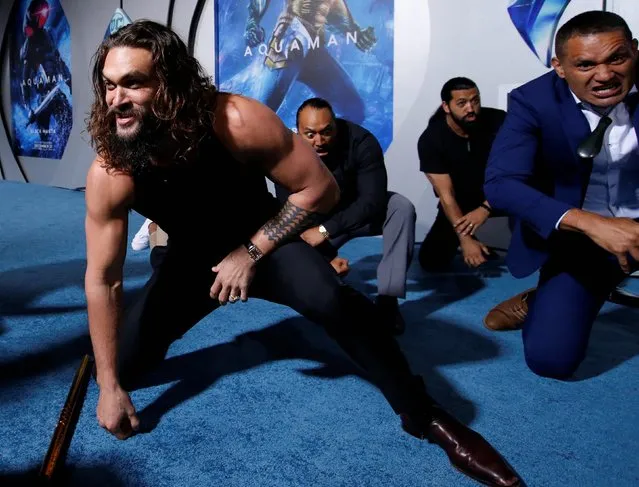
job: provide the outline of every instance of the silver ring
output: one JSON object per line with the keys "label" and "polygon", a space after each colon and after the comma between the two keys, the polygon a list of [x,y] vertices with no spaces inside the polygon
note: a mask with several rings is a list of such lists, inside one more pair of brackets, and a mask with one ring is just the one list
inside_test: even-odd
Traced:
{"label": "silver ring", "polygon": [[239,296],[229,296],[229,302],[233,303],[237,301],[239,298]]}
{"label": "silver ring", "polygon": [[475,225],[471,222],[470,224],[469,222],[469,226],[472,227]]}

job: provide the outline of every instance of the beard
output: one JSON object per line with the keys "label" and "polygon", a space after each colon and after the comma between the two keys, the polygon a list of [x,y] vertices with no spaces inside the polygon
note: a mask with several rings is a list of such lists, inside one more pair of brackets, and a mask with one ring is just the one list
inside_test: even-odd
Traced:
{"label": "beard", "polygon": [[[138,175],[147,171],[152,164],[152,156],[158,153],[159,143],[162,139],[162,128],[158,120],[142,110],[134,108],[124,110],[114,107],[108,111],[108,122],[110,129],[106,144],[111,158],[118,167],[127,168],[132,175]],[[125,117],[135,117],[137,126],[131,133],[119,134],[116,121],[118,115]]]}
{"label": "beard", "polygon": [[479,113],[475,113],[475,118],[472,120],[467,120],[466,116],[462,117],[458,117],[451,111],[450,113],[453,119],[464,131],[469,132],[476,128],[480,117]]}

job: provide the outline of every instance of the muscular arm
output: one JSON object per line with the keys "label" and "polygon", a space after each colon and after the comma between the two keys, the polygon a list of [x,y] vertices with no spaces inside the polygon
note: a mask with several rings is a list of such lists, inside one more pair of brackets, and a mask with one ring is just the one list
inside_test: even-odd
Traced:
{"label": "muscular arm", "polygon": [[[444,212],[453,227],[458,220],[464,216],[464,214],[457,203],[451,177],[447,174],[426,173],[426,176],[433,186],[438,196]],[[460,241],[465,238],[470,238],[467,236],[458,235]]]}
{"label": "muscular arm", "polygon": [[220,95],[215,126],[222,139],[237,159],[244,163],[259,165],[272,180],[283,187],[290,193],[286,203],[278,215],[266,223],[250,240],[265,254],[269,253],[286,240],[319,223],[335,205],[339,198],[339,188],[331,173],[321,161],[311,146],[303,141],[300,136],[293,134],[269,108],[256,101],[233,95]]}
{"label": "muscular arm", "polygon": [[126,252],[127,218],[127,208],[129,196],[132,192],[132,183],[127,176],[115,176],[107,173],[96,159],[89,171],[86,190],[86,217],[85,224],[87,247],[87,266],[85,278],[85,289],[87,300],[90,332],[97,368],[97,381],[101,388],[112,389],[118,386],[117,367],[117,339],[122,291],[123,277],[122,269]]}

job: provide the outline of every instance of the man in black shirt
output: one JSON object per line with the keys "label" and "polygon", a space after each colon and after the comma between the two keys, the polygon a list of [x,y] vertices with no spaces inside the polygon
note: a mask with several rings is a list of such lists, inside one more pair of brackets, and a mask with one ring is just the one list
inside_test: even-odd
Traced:
{"label": "man in black shirt", "polygon": [[[336,250],[353,238],[383,234],[383,255],[377,271],[378,283],[377,305],[385,321],[391,324],[396,335],[402,333],[405,327],[404,321],[399,311],[398,298],[404,298],[406,290],[406,273],[411,261],[415,237],[415,225],[416,215],[414,205],[404,196],[387,190],[387,176],[383,151],[374,135],[359,125],[335,117],[332,107],[326,100],[312,97],[300,106],[297,113],[297,129],[301,136],[310,143],[337,180],[341,193],[340,202],[322,224],[309,229],[301,234],[301,238],[332,260],[335,268],[339,270],[339,265],[335,265]],[[285,195],[278,187],[278,196],[281,201]]]}
{"label": "man in black shirt", "polygon": [[489,251],[473,234],[491,215],[491,209],[483,194],[484,173],[492,143],[505,117],[505,111],[481,107],[480,94],[476,85],[471,79],[459,77],[446,82],[441,91],[442,105],[431,118],[428,126],[419,138],[418,149],[421,171],[425,173],[439,199],[439,211],[433,225],[420,248],[419,259],[422,268],[429,271],[439,271],[447,268],[460,246],[467,266],[477,267],[486,261]]}
{"label": "man in black shirt", "polygon": [[[432,401],[420,377],[413,375],[398,345],[382,322],[376,306],[360,293],[343,284],[316,250],[295,238],[329,213],[339,199],[339,188],[333,176],[309,145],[286,128],[274,113],[257,101],[217,91],[183,41],[167,27],[151,21],[138,21],[123,27],[103,42],[94,57],[92,80],[95,95],[87,128],[97,153],[87,175],[86,208],[87,265],[85,282],[90,331],[100,392],[96,412],[100,426],[122,440],[131,436],[140,424],[127,388],[133,378],[158,366],[171,345],[202,319],[224,304],[242,302],[254,297],[288,306],[322,327],[366,373],[388,398],[407,432],[441,446],[457,469],[473,479],[498,487],[520,486],[522,480],[482,436],[461,424]],[[125,260],[128,217],[130,209],[155,222],[170,235],[166,253],[126,318],[122,312],[123,268]],[[265,175],[291,192],[282,208],[267,190]],[[191,239],[192,229],[200,225],[207,238]],[[277,357],[263,352],[263,361]]]}

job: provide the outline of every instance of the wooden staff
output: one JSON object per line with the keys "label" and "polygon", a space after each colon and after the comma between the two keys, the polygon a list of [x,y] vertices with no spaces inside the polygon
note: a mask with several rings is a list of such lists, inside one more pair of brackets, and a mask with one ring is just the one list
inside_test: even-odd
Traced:
{"label": "wooden staff", "polygon": [[49,481],[53,479],[56,473],[59,469],[64,464],[67,452],[73,436],[83,405],[92,371],[94,359],[91,356],[85,355],[75,375],[65,403],[63,407],[55,430],[39,474],[41,480]]}

